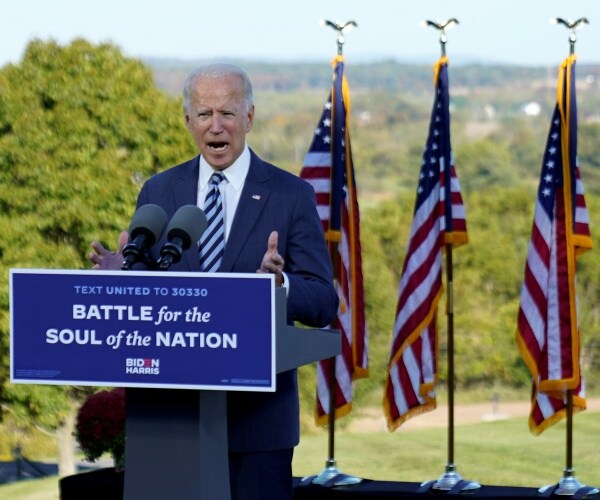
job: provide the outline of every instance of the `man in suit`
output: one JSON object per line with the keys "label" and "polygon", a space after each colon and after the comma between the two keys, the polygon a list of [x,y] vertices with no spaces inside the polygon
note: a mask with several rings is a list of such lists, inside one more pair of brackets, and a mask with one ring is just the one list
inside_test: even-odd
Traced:
{"label": "man in suit", "polygon": [[[275,274],[276,286],[286,287],[288,322],[298,321],[310,327],[324,327],[333,320],[339,302],[332,281],[332,271],[312,188],[303,180],[260,159],[246,144],[246,135],[253,127],[254,109],[251,82],[244,71],[231,64],[215,64],[198,68],[189,75],[184,88],[184,110],[186,126],[198,146],[200,156],[153,176],[146,182],[139,193],[137,207],[153,202],[161,206],[170,218],[181,205],[196,204],[203,209],[211,187],[210,176],[219,171],[225,178],[218,186],[223,206],[223,225],[225,245],[217,270],[223,272],[255,272]],[[292,474],[291,469],[293,449],[299,441],[299,408],[296,370],[277,375],[277,390],[273,393],[228,392],[228,436],[232,500],[286,500],[292,498]],[[97,269],[119,269],[122,261],[121,251],[129,236],[124,231],[119,238],[119,251],[111,252],[95,241],[92,245],[91,261]],[[196,246],[192,245],[170,269],[178,271],[203,271]],[[156,262],[165,239],[164,235],[150,250],[151,262]]]}

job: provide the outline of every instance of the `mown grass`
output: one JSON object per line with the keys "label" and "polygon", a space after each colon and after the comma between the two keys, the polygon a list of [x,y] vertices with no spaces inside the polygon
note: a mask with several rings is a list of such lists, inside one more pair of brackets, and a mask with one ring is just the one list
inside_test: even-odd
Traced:
{"label": "mown grass", "polygon": [[[539,487],[556,483],[562,476],[566,458],[566,428],[564,420],[539,436],[529,434],[525,417],[455,426],[454,459],[458,472],[463,478],[487,485]],[[400,429],[396,432],[336,433],[336,458],[338,468],[343,472],[368,479],[396,481],[419,482],[436,479],[443,474],[448,458],[448,433],[446,428],[405,430]],[[590,411],[575,415],[573,438],[573,464],[577,479],[583,484],[600,486],[600,470],[597,465],[600,452],[600,414]],[[323,470],[327,456],[327,433],[304,435],[294,457],[294,475],[301,476],[316,474]],[[59,498],[58,477],[0,485],[0,498],[19,500],[55,500]]]}
{"label": "mown grass", "polygon": [[0,498],[14,500],[56,500],[60,498],[59,493],[59,485],[57,476],[48,478],[22,481],[4,485],[0,485]]}
{"label": "mown grass", "polygon": [[[458,473],[464,478],[481,484],[496,485],[538,487],[556,483],[562,476],[566,463],[566,425],[564,420],[538,436],[529,434],[526,418],[513,418],[454,427],[454,460]],[[436,479],[443,474],[448,460],[448,433],[446,428],[410,430],[403,431],[401,427],[395,432],[344,433],[336,434],[335,453],[338,468],[345,473],[369,479],[415,482]],[[600,452],[600,420],[598,412],[584,412],[575,416],[573,438],[573,463],[577,479],[584,484],[600,486],[600,470],[597,465]],[[294,474],[300,476],[316,474],[324,468],[327,457],[327,437],[324,431],[323,436],[312,436],[303,438],[295,453]]]}

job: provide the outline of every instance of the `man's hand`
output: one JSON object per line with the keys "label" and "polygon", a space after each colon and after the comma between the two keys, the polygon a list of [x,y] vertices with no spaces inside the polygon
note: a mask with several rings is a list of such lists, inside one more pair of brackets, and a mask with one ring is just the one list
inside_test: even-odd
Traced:
{"label": "man's hand", "polygon": [[260,269],[257,270],[257,273],[271,273],[275,274],[275,278],[276,286],[279,287],[283,285],[283,273],[284,261],[277,249],[278,241],[278,235],[277,231],[272,231],[268,239],[267,251],[263,258]]}
{"label": "man's hand", "polygon": [[127,231],[122,231],[119,236],[118,241],[118,250],[115,252],[110,251],[104,247],[101,243],[95,241],[91,244],[93,251],[88,256],[93,265],[93,269],[108,270],[120,270],[123,262],[123,256],[122,252],[129,239],[129,235]]}

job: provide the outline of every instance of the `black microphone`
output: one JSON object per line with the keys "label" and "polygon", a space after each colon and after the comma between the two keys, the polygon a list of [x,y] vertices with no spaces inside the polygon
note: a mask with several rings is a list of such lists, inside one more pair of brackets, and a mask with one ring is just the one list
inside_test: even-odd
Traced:
{"label": "black microphone", "polygon": [[181,259],[183,251],[187,250],[192,244],[197,242],[207,226],[207,218],[203,211],[195,205],[184,205],[177,210],[173,216],[167,227],[167,241],[162,248],[160,254],[161,254],[158,264],[159,269],[166,270],[174,263],[176,263]]}
{"label": "black microphone", "polygon": [[164,210],[160,206],[153,204],[147,204],[140,207],[135,213],[131,221],[129,228],[129,236],[130,242],[124,247],[122,251],[124,258],[121,268],[123,270],[129,270],[133,264],[142,260],[143,255],[143,251],[151,247],[158,239],[167,221],[167,216]]}

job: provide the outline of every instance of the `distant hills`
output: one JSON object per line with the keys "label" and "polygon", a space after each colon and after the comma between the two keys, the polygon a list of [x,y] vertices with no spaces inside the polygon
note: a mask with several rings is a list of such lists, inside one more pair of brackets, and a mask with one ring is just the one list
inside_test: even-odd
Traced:
{"label": "distant hills", "polygon": [[[468,63],[453,65],[450,60],[450,71],[451,84],[454,89],[467,88],[526,88],[545,86],[554,87],[556,83],[556,78],[559,61],[556,66],[524,66]],[[393,60],[383,60],[377,62],[347,63],[346,70],[352,89],[360,91],[364,89],[398,91],[414,93],[430,92],[432,80],[432,68],[435,61],[430,64],[404,63]],[[229,60],[245,68],[250,75],[257,90],[269,90],[287,92],[328,88],[331,82],[331,68],[328,63],[310,62],[267,62],[244,60]],[[150,58],[142,60],[155,72],[157,85],[170,93],[179,94],[187,73],[196,66],[211,61],[205,60],[188,60]],[[600,64],[581,64],[577,70],[578,80],[582,82],[600,82]]]}

